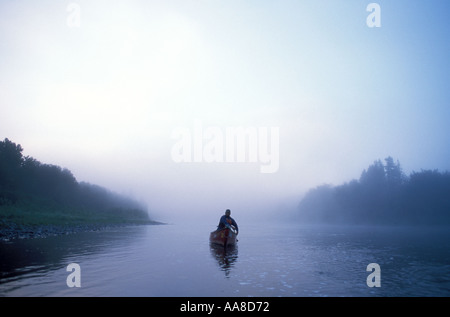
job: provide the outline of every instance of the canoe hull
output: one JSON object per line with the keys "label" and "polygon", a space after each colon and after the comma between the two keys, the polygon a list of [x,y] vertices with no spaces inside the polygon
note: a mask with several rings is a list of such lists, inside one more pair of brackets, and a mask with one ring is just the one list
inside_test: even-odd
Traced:
{"label": "canoe hull", "polygon": [[235,245],[237,241],[237,235],[231,230],[227,228],[224,229],[218,230],[217,230],[210,233],[210,243],[211,243],[219,245],[226,247],[228,246]]}

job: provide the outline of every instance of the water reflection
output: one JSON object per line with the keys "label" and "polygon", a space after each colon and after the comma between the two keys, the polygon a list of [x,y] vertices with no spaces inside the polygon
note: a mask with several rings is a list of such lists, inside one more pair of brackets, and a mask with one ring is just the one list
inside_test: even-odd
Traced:
{"label": "water reflection", "polygon": [[229,246],[225,248],[222,246],[215,244],[210,244],[210,248],[211,254],[215,259],[218,263],[221,269],[225,274],[227,278],[229,277],[231,270],[238,258],[238,247],[235,245]]}
{"label": "water reflection", "polygon": [[46,272],[61,268],[72,262],[74,257],[78,259],[82,256],[94,255],[106,252],[108,248],[117,247],[123,244],[127,245],[144,233],[143,227],[123,227],[121,228],[95,232],[82,232],[70,235],[58,236],[52,236],[43,238],[16,240],[9,242],[0,242],[0,285],[4,283],[15,281],[23,277],[28,277],[32,276],[36,273],[42,274]]}

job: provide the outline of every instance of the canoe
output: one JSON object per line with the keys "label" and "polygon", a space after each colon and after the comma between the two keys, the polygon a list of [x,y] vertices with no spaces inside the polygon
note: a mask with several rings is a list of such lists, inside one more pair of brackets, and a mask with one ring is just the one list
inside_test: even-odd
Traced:
{"label": "canoe", "polygon": [[235,232],[234,231],[227,228],[222,229],[214,231],[210,233],[210,243],[217,244],[225,247],[229,246],[234,245],[237,243],[237,236]]}

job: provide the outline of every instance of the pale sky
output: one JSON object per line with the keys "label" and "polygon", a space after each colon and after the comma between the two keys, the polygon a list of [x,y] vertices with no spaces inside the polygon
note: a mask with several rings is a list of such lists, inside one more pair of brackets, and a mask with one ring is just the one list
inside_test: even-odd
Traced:
{"label": "pale sky", "polygon": [[[241,0],[107,1],[16,1],[0,1],[0,139],[7,138],[22,145],[25,153],[43,162],[68,168],[78,180],[96,184],[147,201],[151,214],[160,220],[176,220],[179,214],[216,219],[229,207],[237,219],[266,208],[280,213],[284,203],[296,204],[307,189],[326,183],[336,185],[355,179],[375,160],[391,156],[400,161],[406,173],[428,169],[450,170],[450,36],[450,1],[379,1],[381,26],[371,28],[366,24],[368,0],[288,1]],[[179,140],[173,138],[174,131],[193,131],[199,122],[204,131],[225,133],[227,128],[243,127],[260,131],[271,128],[279,129],[278,169],[273,173],[261,173],[260,162],[176,162],[171,153]]]}

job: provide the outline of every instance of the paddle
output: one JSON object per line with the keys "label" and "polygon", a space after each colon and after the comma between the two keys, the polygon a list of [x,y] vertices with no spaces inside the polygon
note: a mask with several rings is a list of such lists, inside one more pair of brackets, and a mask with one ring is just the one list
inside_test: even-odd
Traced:
{"label": "paddle", "polygon": [[233,232],[233,233],[237,235],[237,232],[235,228],[234,229],[231,225],[227,225],[225,226]]}

